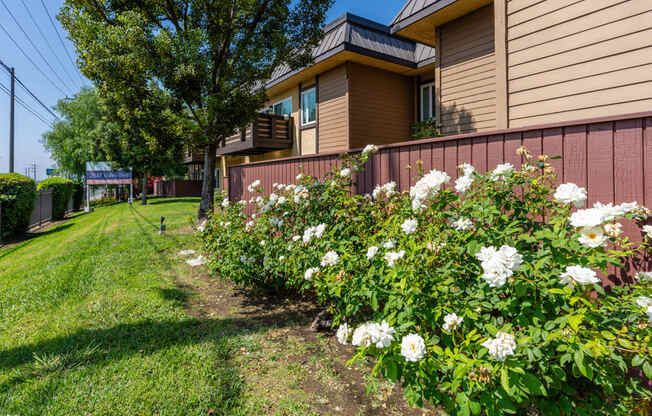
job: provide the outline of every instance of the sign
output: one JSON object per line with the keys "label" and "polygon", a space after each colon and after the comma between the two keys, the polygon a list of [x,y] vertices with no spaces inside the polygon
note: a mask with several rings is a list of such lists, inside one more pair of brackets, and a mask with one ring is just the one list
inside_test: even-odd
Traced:
{"label": "sign", "polygon": [[108,162],[86,162],[86,182],[90,185],[99,185],[132,184],[132,174],[131,170],[113,170]]}
{"label": "sign", "polygon": [[53,168],[46,168],[46,174],[48,177],[51,176],[55,173],[55,169]]}

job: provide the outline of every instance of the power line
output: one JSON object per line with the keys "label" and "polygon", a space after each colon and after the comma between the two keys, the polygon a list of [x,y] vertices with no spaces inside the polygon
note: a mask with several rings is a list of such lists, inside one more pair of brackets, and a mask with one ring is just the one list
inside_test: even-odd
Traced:
{"label": "power line", "polygon": [[72,90],[68,84],[60,77],[58,73],[52,66],[32,40],[28,33],[27,33],[6,4],[4,0],[0,0],[2,4],[7,11],[14,22],[18,27],[33,48],[45,63],[62,85],[67,89]]}
{"label": "power line", "polygon": [[[15,96],[16,102],[20,105],[27,111],[33,115],[42,122],[49,127],[52,128],[53,126],[52,122],[49,121],[30,106],[19,97]],[[1,83],[0,84],[0,90],[7,94],[7,95],[11,96],[10,89]]]}
{"label": "power line", "polygon": [[65,96],[68,94],[65,92],[58,86],[45,73],[26,53],[20,46],[3,25],[0,22],[0,28],[14,44],[30,63],[38,70],[41,75],[45,78],[58,90]]}
{"label": "power line", "polygon": [[[54,120],[58,120],[61,118],[56,114],[35,95],[19,78],[14,75],[14,78],[19,85],[42,107],[51,115],[56,119]],[[11,72],[10,67],[7,65],[0,59],[0,66],[4,67],[8,72]]]}
{"label": "power line", "polygon": [[[43,7],[56,34],[64,51],[68,57],[73,67],[78,68],[68,51],[67,47],[66,47],[64,42],[54,21],[43,0],[41,0],[41,3]],[[81,81],[83,82],[81,75],[79,75]]]}
{"label": "power line", "polygon": [[60,59],[58,54],[54,51],[54,49],[49,42],[47,38],[41,29],[39,24],[34,17],[31,12],[29,8],[26,4],[24,0],[20,0],[28,14],[32,22],[37,29],[48,48],[52,53],[59,64],[68,78],[74,85],[76,82],[70,74],[63,63]]}

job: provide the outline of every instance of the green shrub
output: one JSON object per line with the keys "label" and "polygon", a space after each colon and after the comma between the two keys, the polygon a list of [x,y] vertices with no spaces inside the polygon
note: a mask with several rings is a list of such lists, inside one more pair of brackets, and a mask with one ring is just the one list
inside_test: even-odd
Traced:
{"label": "green shrub", "polygon": [[[567,183],[554,190],[556,178],[546,156],[534,158],[524,148],[518,149],[524,161],[521,171],[506,163],[483,175],[468,165],[460,166],[460,177],[453,185],[448,174],[434,170],[421,177],[409,192],[398,193],[392,183],[377,187],[371,196],[351,195],[352,174],[365,165],[370,149],[359,156],[345,158],[339,168],[320,181],[300,174],[299,185],[275,185],[271,197],[264,197],[258,180],[249,189],[262,195],[247,201],[224,201],[203,234],[212,272],[241,284],[268,287],[284,287],[314,293],[333,314],[339,341],[357,346],[356,359],[369,355],[375,357],[375,372],[403,385],[409,402],[421,405],[425,399],[446,409],[448,414],[471,415],[533,414],[552,415],[605,415],[641,413],[649,406],[652,393],[628,372],[634,366],[652,379],[652,273],[640,271],[632,285],[604,290],[596,272],[606,272],[609,267],[620,269],[628,257],[651,253],[652,227],[642,229],[646,236],[640,245],[623,236],[619,223],[636,220],[640,227],[650,211],[634,203],[597,205],[571,214],[574,205],[585,205],[586,190]],[[250,205],[255,213],[246,218],[243,208]]]}
{"label": "green shrub", "polygon": [[74,182],[68,179],[57,177],[51,177],[38,183],[38,190],[49,190],[53,191],[52,201],[52,219],[57,220],[64,219],[72,194]]}
{"label": "green shrub", "polygon": [[9,174],[0,174],[0,190],[1,220],[0,239],[7,238],[23,234],[28,229],[30,217],[34,208],[34,203],[36,199],[36,187],[35,183],[31,178],[15,173]]}
{"label": "green shrub", "polygon": [[104,196],[99,199],[97,199],[90,201],[90,206],[93,207],[98,207],[113,204],[117,202],[115,196]]}
{"label": "green shrub", "polygon": [[79,211],[81,208],[83,203],[84,197],[84,188],[83,184],[76,182],[73,185],[72,197],[73,205],[73,211]]}

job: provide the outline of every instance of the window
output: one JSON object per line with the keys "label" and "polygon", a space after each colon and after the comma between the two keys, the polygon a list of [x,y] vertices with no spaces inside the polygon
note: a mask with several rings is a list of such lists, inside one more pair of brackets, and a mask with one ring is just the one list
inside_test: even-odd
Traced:
{"label": "window", "polygon": [[264,108],[261,112],[269,114],[273,114],[283,116],[290,116],[292,112],[292,97],[288,97],[284,99],[275,103],[268,107]]}
{"label": "window", "polygon": [[305,126],[316,122],[316,90],[314,87],[309,89],[302,92],[301,97],[301,102],[302,106],[301,111],[301,125]]}
{"label": "window", "polygon": [[420,121],[423,121],[431,119],[434,117],[434,83],[429,83],[421,86],[420,89],[420,99],[421,107]]}

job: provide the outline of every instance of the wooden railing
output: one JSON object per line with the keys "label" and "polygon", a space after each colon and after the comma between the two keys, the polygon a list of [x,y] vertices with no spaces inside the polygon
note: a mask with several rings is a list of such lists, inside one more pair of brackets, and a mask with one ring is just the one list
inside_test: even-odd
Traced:
{"label": "wooden railing", "polygon": [[255,122],[246,127],[239,130],[238,133],[225,139],[224,141],[218,144],[217,155],[229,154],[238,155],[247,155],[264,153],[279,150],[286,149],[292,147],[293,138],[292,134],[293,130],[293,119],[290,117],[264,113],[259,113]]}
{"label": "wooden railing", "polygon": [[204,151],[195,149],[186,148],[183,155],[182,164],[204,164]]}

